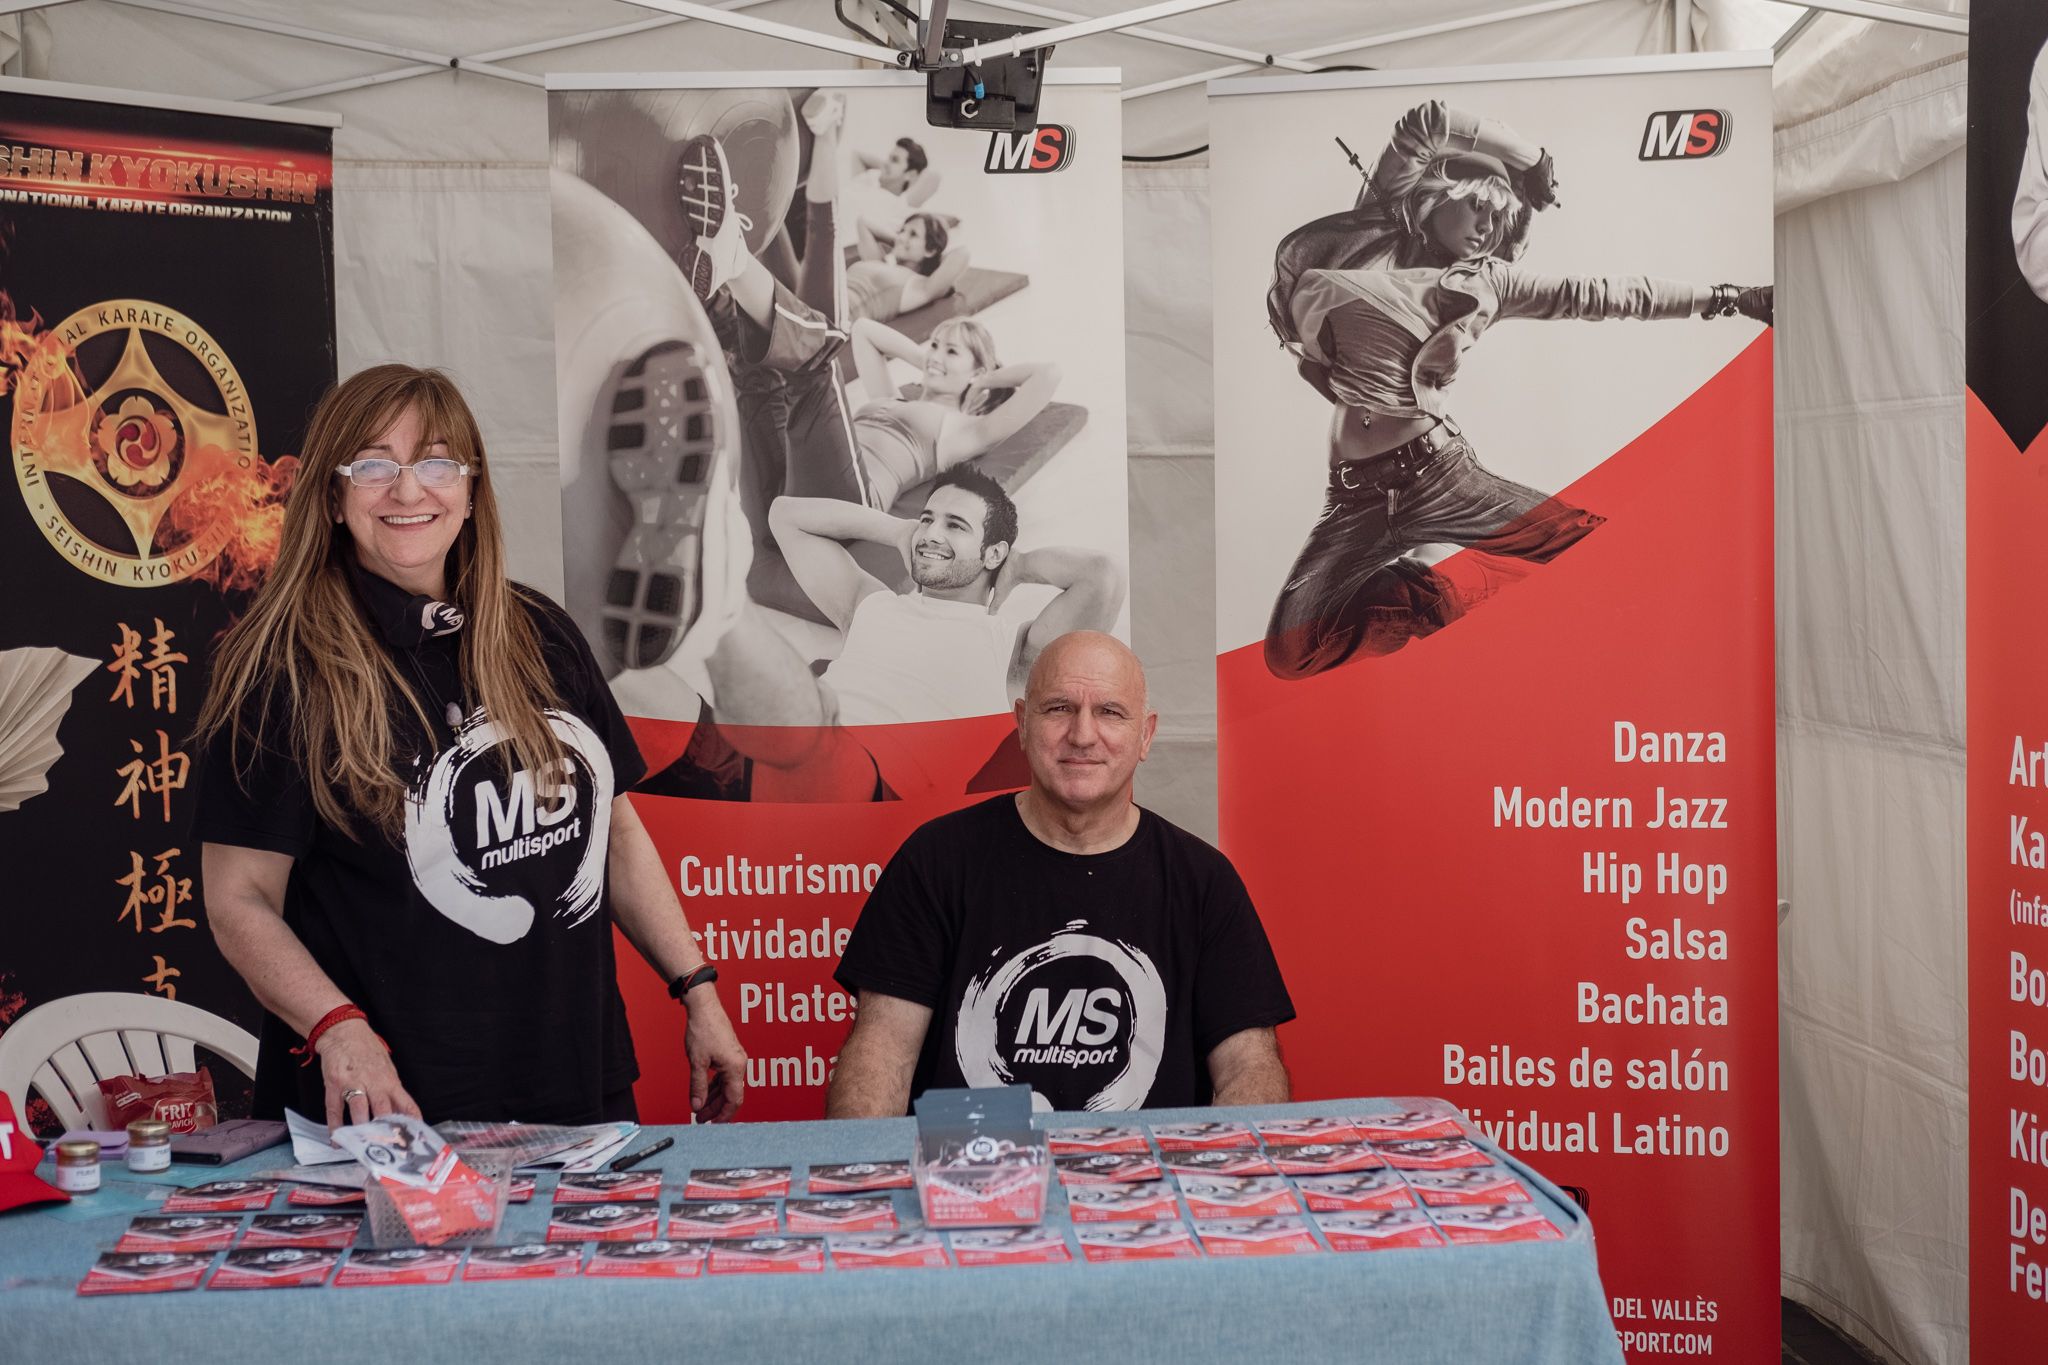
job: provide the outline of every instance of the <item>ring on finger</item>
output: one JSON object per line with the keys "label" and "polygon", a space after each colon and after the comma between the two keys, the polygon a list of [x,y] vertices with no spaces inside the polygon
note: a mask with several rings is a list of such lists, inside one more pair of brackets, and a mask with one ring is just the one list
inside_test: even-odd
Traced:
{"label": "ring on finger", "polygon": [[367,1091],[360,1088],[351,1088],[343,1093],[341,1099],[344,1104],[356,1097],[362,1097],[367,1098]]}

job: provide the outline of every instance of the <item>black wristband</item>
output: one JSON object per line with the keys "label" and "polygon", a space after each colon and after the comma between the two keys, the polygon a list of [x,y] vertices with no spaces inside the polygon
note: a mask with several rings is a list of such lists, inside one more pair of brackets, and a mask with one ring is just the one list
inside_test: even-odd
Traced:
{"label": "black wristband", "polygon": [[718,972],[715,966],[707,962],[690,972],[675,978],[670,984],[668,990],[672,998],[681,1001],[688,991],[700,985],[712,983],[718,979]]}

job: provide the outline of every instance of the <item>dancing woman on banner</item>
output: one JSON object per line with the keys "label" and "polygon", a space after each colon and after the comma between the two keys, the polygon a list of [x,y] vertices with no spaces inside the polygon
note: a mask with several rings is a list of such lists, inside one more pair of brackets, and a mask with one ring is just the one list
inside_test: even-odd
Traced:
{"label": "dancing woman on banner", "polygon": [[[1358,657],[1382,656],[1435,632],[1597,529],[1603,517],[1488,471],[1450,416],[1444,391],[1487,326],[1504,319],[1582,320],[1746,317],[1770,323],[1772,287],[1703,286],[1647,277],[1544,276],[1519,268],[1534,214],[1559,202],[1551,156],[1502,124],[1432,100],[1403,115],[1352,209],[1311,222],[1280,241],[1268,317],[1307,381],[1332,404],[1327,503],[1275,602],[1264,645],[1267,666],[1279,678],[1302,679]],[[1431,566],[1414,552],[1443,543],[1477,550]]]}

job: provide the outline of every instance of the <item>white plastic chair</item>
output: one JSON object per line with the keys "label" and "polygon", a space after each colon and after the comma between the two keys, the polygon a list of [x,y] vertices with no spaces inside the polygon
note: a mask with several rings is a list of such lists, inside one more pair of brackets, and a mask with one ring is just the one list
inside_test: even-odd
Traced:
{"label": "white plastic chair", "polygon": [[106,1115],[97,1080],[122,1075],[152,1077],[195,1069],[195,1046],[205,1047],[239,1069],[245,1077],[253,1077],[258,1049],[257,1037],[228,1020],[197,1007],[157,996],[125,992],[89,992],[51,1000],[19,1016],[0,1036],[0,1090],[23,1115],[30,1092],[41,1095],[67,1130],[102,1128]]}

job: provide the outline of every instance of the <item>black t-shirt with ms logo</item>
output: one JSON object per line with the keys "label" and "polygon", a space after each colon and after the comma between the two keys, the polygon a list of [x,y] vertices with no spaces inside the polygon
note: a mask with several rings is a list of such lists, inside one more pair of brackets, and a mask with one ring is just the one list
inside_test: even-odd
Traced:
{"label": "black t-shirt with ms logo", "polygon": [[1205,1059],[1216,1045],[1239,1031],[1284,1023],[1295,1014],[1268,941],[1239,876],[1220,852],[1147,810],[1127,843],[1104,854],[1075,855],[1050,847],[1030,833],[1009,794],[931,821],[912,834],[885,869],[855,927],[836,977],[849,991],[872,990],[931,1007],[935,1012],[913,1078],[912,1097],[930,1088],[1026,1083],[1040,1108],[1105,1110],[1206,1104],[1212,1089]]}
{"label": "black t-shirt with ms logo", "polygon": [[[400,1079],[428,1118],[587,1122],[600,1119],[604,1100],[629,1087],[638,1073],[617,987],[606,860],[612,800],[644,775],[640,754],[587,646],[560,607],[522,588],[560,698],[548,720],[569,754],[566,770],[508,772],[498,727],[463,692],[458,674],[461,623],[379,577],[351,573],[357,594],[400,669],[434,714],[435,734],[422,736],[407,712],[394,765],[407,784],[404,828],[396,841],[361,823],[357,840],[319,820],[301,769],[281,752],[281,716],[265,721],[266,750],[243,784],[230,772],[224,738],[202,762],[197,839],[291,855],[284,917],[314,958],[391,1047]],[[287,1104],[316,1119],[325,1113],[321,1072],[287,1053],[301,1039],[281,1021],[266,1015],[256,1081],[256,1112],[273,1115]]]}

